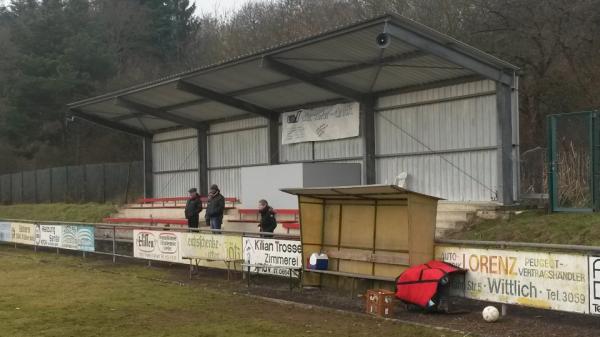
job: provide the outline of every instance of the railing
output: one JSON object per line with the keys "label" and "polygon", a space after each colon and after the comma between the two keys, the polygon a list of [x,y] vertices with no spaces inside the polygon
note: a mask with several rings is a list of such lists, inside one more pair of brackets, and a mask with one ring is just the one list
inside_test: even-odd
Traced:
{"label": "railing", "polygon": [[[161,234],[190,233],[213,235],[209,238],[218,239],[222,236],[235,237],[235,247],[228,247],[228,251],[223,254],[236,254],[241,258],[244,250],[241,242],[245,239],[274,239],[299,243],[299,235],[223,230],[204,228],[181,228],[162,226],[116,224],[55,221],[47,221],[12,219],[0,219],[0,243],[8,244],[32,246],[35,252],[40,248],[56,248],[57,254],[62,250],[81,251],[84,257],[88,254],[110,255],[114,264],[118,257],[173,262],[169,260],[153,259],[146,259],[136,255],[136,232],[144,231],[148,233],[153,232],[160,232]],[[93,247],[89,242],[85,249],[75,249],[80,243],[77,238],[73,242],[73,236],[77,237],[80,230],[86,230],[93,241]],[[130,256],[119,252],[123,247],[119,247],[119,244],[132,244]],[[66,236],[70,242],[68,248],[64,247]],[[220,251],[211,251],[207,250],[207,254],[216,254]],[[19,232],[20,228],[27,232],[21,236]],[[106,242],[110,243],[108,247],[100,247]],[[180,250],[182,246],[178,241],[176,248]],[[300,265],[302,260],[300,251],[298,258]],[[53,231],[49,234],[42,231]],[[158,244],[157,240],[150,245]],[[56,226],[62,228],[57,231]],[[184,263],[178,259],[176,262]]]}

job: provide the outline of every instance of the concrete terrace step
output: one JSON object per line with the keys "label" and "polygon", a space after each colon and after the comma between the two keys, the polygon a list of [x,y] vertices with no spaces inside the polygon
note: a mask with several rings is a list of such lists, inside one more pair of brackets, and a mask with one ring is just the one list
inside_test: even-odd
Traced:
{"label": "concrete terrace step", "polygon": [[441,229],[453,229],[459,230],[463,228],[467,225],[467,222],[463,221],[451,221],[444,220],[440,221],[436,221],[436,228]]}
{"label": "concrete terrace step", "polygon": [[445,228],[436,228],[435,233],[435,238],[438,239],[444,238],[447,234],[449,232],[453,231],[453,229]]}
{"label": "concrete terrace step", "polygon": [[438,212],[447,211],[455,211],[476,212],[482,210],[497,210],[503,207],[501,204],[494,202],[462,202],[442,201],[438,201]]}
{"label": "concrete terrace step", "polygon": [[454,211],[438,211],[437,214],[437,218],[436,218],[438,222],[441,221],[468,222],[472,221],[475,217],[475,212],[467,211],[458,211],[452,210]]}

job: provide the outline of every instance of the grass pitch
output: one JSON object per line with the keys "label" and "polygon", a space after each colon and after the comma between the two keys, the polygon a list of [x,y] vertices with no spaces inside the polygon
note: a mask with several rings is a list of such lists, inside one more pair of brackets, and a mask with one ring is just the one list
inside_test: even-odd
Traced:
{"label": "grass pitch", "polygon": [[42,253],[0,245],[0,336],[223,336],[255,336],[259,337],[280,336],[387,336],[404,337],[455,336],[449,332],[317,309],[308,310],[258,300],[244,296],[195,284],[183,286],[154,280],[172,278],[167,269],[149,268],[137,265],[116,264],[93,258],[83,259],[79,257]]}

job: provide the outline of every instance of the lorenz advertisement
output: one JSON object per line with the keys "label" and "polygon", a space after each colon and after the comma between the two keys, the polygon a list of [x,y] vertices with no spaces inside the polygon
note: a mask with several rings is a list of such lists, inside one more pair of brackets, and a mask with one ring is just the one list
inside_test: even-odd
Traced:
{"label": "lorenz advertisement", "polygon": [[463,295],[468,298],[548,309],[581,313],[590,313],[588,257],[584,255],[547,253],[540,252],[469,248],[446,246],[436,246],[436,258],[463,268],[468,271],[463,281],[453,284],[453,292],[457,295]]}

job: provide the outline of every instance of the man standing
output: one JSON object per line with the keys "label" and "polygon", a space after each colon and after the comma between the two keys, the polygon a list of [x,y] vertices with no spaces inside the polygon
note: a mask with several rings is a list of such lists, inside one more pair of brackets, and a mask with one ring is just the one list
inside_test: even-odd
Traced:
{"label": "man standing", "polygon": [[211,229],[215,229],[220,230],[223,221],[223,217],[225,206],[225,201],[224,197],[220,193],[220,191],[217,185],[213,184],[209,190],[208,202],[205,217],[208,224],[210,224]]}
{"label": "man standing", "polygon": [[199,222],[199,215],[202,210],[202,204],[200,196],[197,192],[197,188],[192,188],[188,191],[189,195],[189,199],[187,201],[185,209],[185,216],[188,221],[188,228],[198,228]]}
{"label": "man standing", "polygon": [[[273,233],[277,226],[277,222],[275,216],[275,211],[268,203],[265,199],[261,199],[258,204],[258,208],[260,216],[260,220],[259,227],[261,232],[266,232]],[[272,237],[272,235],[266,234],[262,237]]]}

